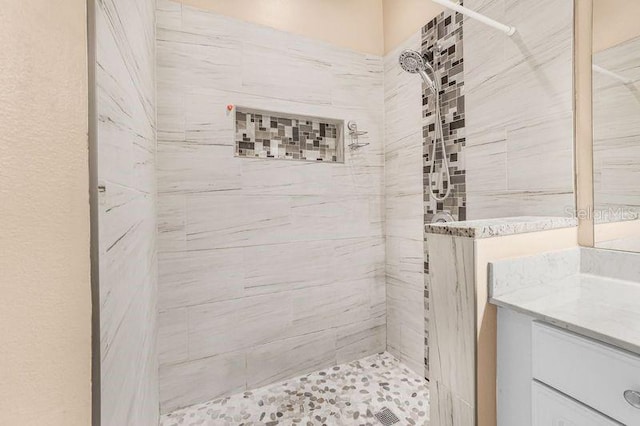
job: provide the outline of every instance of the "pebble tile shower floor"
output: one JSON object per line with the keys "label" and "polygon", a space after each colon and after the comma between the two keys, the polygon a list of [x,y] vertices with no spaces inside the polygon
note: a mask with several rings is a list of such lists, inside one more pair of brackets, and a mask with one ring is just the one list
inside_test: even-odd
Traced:
{"label": "pebble tile shower floor", "polygon": [[220,425],[247,426],[301,425],[306,426],[326,425],[331,426],[382,425],[375,415],[387,407],[400,419],[395,425],[400,426],[411,425],[422,426],[428,424],[429,406],[428,382],[409,370],[391,355],[385,352],[362,359],[302,376],[277,384],[178,410],[161,417],[160,426]]}

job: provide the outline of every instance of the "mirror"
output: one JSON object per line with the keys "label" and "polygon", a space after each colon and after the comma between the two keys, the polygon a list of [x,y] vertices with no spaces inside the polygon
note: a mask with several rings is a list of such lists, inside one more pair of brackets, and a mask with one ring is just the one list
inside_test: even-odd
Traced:
{"label": "mirror", "polygon": [[640,252],[640,26],[636,18],[640,15],[640,2],[627,0],[593,0],[593,23],[592,86],[593,108],[593,165],[594,247]]}

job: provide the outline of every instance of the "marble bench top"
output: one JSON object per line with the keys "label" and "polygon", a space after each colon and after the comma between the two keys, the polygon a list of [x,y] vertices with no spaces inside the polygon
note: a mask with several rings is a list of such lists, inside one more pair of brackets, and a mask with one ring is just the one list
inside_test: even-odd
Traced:
{"label": "marble bench top", "polygon": [[640,258],[638,254],[610,252],[592,249],[576,249],[560,252],[495,262],[490,265],[490,277],[489,282],[490,302],[498,306],[512,309],[555,325],[635,353],[640,354]]}
{"label": "marble bench top", "polygon": [[486,238],[542,231],[554,229],[574,227],[577,226],[577,219],[569,217],[518,216],[520,217],[510,217],[491,219],[425,224],[425,233],[450,235],[473,238]]}

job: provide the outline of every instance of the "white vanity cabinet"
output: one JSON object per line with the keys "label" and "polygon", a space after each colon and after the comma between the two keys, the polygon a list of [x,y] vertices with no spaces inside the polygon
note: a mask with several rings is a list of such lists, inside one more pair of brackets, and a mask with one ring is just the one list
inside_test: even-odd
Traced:
{"label": "white vanity cabinet", "polygon": [[556,327],[506,308],[498,308],[498,426],[583,426],[640,425],[640,356]]}
{"label": "white vanity cabinet", "polygon": [[609,419],[596,411],[572,399],[537,381],[533,381],[532,388],[532,426],[616,426],[620,424],[610,419]]}

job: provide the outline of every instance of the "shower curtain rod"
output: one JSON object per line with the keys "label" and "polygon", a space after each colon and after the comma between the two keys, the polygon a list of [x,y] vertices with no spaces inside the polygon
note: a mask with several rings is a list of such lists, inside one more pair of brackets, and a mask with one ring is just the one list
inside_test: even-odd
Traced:
{"label": "shower curtain rod", "polygon": [[479,21],[485,24],[501,31],[505,33],[509,36],[511,36],[516,32],[516,28],[514,27],[503,24],[458,4],[448,0],[432,0],[432,1],[445,7],[453,10],[471,18]]}
{"label": "shower curtain rod", "polygon": [[626,78],[616,73],[595,64],[593,64],[592,67],[593,71],[594,71],[601,74],[606,75],[625,84],[629,84],[633,83],[633,80],[629,79]]}

